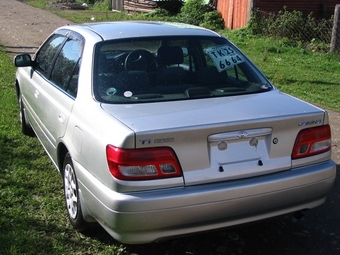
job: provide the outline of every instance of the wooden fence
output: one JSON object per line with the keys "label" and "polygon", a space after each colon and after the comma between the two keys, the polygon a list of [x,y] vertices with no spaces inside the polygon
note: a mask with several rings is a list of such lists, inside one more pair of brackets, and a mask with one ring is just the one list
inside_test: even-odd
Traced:
{"label": "wooden fence", "polygon": [[129,13],[130,12],[148,12],[153,11],[156,7],[156,2],[149,0],[112,0],[112,9],[116,11],[125,11]]}

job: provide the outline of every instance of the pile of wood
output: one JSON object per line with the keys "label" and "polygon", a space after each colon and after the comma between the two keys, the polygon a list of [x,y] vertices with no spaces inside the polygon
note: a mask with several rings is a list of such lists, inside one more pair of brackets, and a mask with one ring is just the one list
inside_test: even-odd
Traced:
{"label": "pile of wood", "polygon": [[165,9],[173,13],[177,13],[180,9],[183,4],[183,0],[161,0],[157,1],[149,0],[120,0],[124,2],[124,10],[127,12],[138,12],[136,13],[150,12],[156,9],[156,8],[160,8]]}
{"label": "pile of wood", "polygon": [[154,10],[157,6],[156,2],[148,0],[124,0],[124,10],[129,13],[130,12],[139,12],[137,13],[144,12],[150,12]]}

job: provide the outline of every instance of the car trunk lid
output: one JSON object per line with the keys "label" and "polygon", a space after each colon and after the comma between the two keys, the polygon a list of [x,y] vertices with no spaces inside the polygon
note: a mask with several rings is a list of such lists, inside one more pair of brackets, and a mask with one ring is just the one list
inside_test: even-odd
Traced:
{"label": "car trunk lid", "polygon": [[290,169],[292,164],[291,155],[296,136],[301,129],[324,124],[324,111],[307,103],[276,91],[265,93],[230,97],[156,103],[120,105],[103,105],[102,107],[134,131],[136,135],[136,148],[167,146],[173,148],[179,160],[183,173],[185,184],[189,185],[251,177]]}

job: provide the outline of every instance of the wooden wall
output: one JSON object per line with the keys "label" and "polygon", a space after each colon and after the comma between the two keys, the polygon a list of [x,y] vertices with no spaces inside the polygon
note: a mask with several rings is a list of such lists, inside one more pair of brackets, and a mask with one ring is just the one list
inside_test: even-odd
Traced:
{"label": "wooden wall", "polygon": [[226,27],[230,29],[237,29],[246,26],[251,14],[252,8],[258,8],[265,12],[277,12],[284,9],[284,5],[289,12],[295,10],[300,11],[307,16],[311,13],[313,13],[313,15],[316,19],[323,18],[328,18],[334,14],[335,6],[336,4],[340,4],[340,0],[217,0],[217,9],[221,14],[224,20]]}
{"label": "wooden wall", "polygon": [[251,5],[252,0],[218,0],[217,3],[217,9],[221,14],[224,20],[225,26],[230,29],[235,29],[240,28],[246,26],[250,15]]}
{"label": "wooden wall", "polygon": [[[336,4],[340,4],[340,0],[282,0],[249,0],[254,2],[254,6],[266,12],[276,12],[282,10],[286,5],[287,11],[291,11],[295,10],[300,11],[306,15],[313,13],[313,15],[316,19],[323,18],[328,18],[334,14],[335,6]],[[244,1],[250,1],[246,0]],[[222,1],[224,0],[219,0]]]}
{"label": "wooden wall", "polygon": [[124,6],[124,0],[112,0],[111,3],[112,10],[119,11],[123,11],[124,9],[123,4]]}
{"label": "wooden wall", "polygon": [[128,12],[140,12],[144,13],[145,12],[149,12],[153,11],[156,7],[156,2],[148,0],[124,0],[124,11]]}
{"label": "wooden wall", "polygon": [[149,0],[113,0],[111,1],[112,5],[112,10],[117,11],[125,11],[129,13],[130,12],[149,12],[155,9],[156,7],[156,2]]}

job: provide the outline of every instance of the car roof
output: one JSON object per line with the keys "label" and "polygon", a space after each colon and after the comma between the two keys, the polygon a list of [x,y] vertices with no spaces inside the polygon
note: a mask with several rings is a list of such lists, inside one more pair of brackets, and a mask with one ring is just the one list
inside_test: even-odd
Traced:
{"label": "car roof", "polygon": [[117,39],[135,37],[165,36],[220,36],[219,34],[210,30],[196,26],[191,25],[182,23],[168,22],[146,21],[117,21],[113,22],[99,22],[89,23],[74,25],[68,25],[67,28],[72,30],[72,28],[79,32],[83,30],[87,30],[97,34],[104,40]]}

